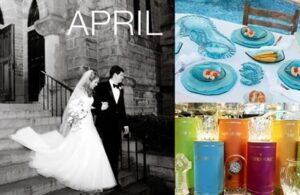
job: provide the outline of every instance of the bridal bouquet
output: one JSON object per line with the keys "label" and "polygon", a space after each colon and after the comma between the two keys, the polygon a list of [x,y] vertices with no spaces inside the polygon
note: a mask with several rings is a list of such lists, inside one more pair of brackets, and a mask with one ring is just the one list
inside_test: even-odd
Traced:
{"label": "bridal bouquet", "polygon": [[79,125],[81,120],[86,117],[90,108],[87,103],[83,101],[84,100],[79,98],[72,101],[69,106],[68,116],[67,121],[71,126],[78,125]]}

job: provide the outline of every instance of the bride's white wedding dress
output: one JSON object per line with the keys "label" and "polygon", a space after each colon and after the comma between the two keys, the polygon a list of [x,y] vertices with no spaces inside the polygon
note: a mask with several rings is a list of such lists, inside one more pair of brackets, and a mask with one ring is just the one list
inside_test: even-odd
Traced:
{"label": "bride's white wedding dress", "polygon": [[73,108],[78,110],[78,102],[82,103],[86,109],[86,114],[79,116],[79,120],[70,129],[66,137],[64,137],[56,130],[42,135],[35,132],[32,128],[28,127],[18,130],[16,134],[12,135],[11,138],[34,151],[29,165],[33,168],[37,169],[38,173],[46,177],[54,177],[61,183],[73,189],[84,191],[92,191],[97,190],[102,191],[103,189],[115,187],[116,183],[111,167],[104,149],[102,142],[94,125],[93,119],[90,108],[93,102],[93,97],[84,96],[74,99],[69,104],[69,112],[73,112]]}

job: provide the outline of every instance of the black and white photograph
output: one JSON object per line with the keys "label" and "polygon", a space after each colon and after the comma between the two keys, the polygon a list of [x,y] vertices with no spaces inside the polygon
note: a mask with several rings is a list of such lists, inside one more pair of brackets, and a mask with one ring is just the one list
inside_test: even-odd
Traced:
{"label": "black and white photograph", "polygon": [[174,167],[174,8],[174,0],[0,0],[0,195],[103,195],[174,195],[175,182]]}

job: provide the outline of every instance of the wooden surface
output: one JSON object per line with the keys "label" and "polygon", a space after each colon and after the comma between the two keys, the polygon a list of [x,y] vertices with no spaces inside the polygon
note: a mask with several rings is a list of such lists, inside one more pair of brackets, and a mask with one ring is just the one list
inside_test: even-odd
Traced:
{"label": "wooden surface", "polygon": [[[244,11],[243,23],[244,25],[253,24],[260,25],[275,28],[282,29],[291,33],[292,34],[294,34],[297,30],[299,15],[299,10],[296,10],[294,14],[292,15],[289,14],[276,11],[257,8],[251,7],[248,1],[245,2]],[[265,21],[261,19],[255,19],[251,16],[254,16],[273,19],[278,21],[278,22],[274,21]],[[288,24],[286,25],[280,23],[282,20],[283,21]]]}

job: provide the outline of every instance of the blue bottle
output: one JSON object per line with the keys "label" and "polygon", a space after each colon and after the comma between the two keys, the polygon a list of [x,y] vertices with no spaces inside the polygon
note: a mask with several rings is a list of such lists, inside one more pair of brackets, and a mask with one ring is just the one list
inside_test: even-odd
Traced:
{"label": "blue bottle", "polygon": [[195,182],[195,195],[215,195],[222,194],[224,190],[224,143],[220,141],[194,141],[194,148],[195,154],[194,158]]}

